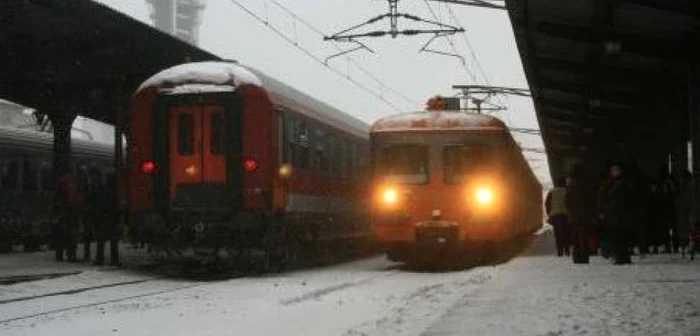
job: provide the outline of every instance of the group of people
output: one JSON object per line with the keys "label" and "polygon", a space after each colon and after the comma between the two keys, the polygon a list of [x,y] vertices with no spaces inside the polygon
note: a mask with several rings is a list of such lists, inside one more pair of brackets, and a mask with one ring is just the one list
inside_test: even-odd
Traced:
{"label": "group of people", "polygon": [[94,168],[86,174],[80,172],[75,180],[72,173],[66,173],[59,176],[58,181],[57,199],[55,205],[56,221],[52,234],[56,261],[65,261],[78,262],[77,250],[78,244],[82,242],[83,246],[82,262],[92,260],[91,249],[92,241],[96,242],[96,251],[93,262],[97,265],[102,265],[105,261],[105,242],[110,240],[111,264],[118,264],[118,230],[115,211],[116,205],[115,180],[114,175],[107,175],[106,182],[98,169]]}
{"label": "group of people", "polygon": [[631,255],[637,251],[642,255],[649,253],[660,253],[662,246],[665,253],[676,253],[688,246],[688,240],[691,224],[691,199],[692,181],[690,173],[686,172],[676,179],[672,178],[667,166],[660,167],[656,181],[646,178],[637,170],[616,161],[609,166],[608,175],[601,184],[592,183],[590,177],[583,172],[581,165],[574,165],[565,181],[555,181],[555,186],[547,195],[545,205],[549,223],[553,226],[558,257],[572,255],[574,263],[588,263],[589,255],[600,253],[606,258],[613,257],[615,264],[631,264]]}

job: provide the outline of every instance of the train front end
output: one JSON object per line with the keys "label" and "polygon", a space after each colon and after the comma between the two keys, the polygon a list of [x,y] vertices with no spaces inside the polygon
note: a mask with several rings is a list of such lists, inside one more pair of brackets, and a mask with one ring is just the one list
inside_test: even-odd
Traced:
{"label": "train front end", "polygon": [[422,112],[401,115],[380,120],[373,127],[371,137],[373,172],[373,211],[372,226],[375,239],[386,248],[389,258],[395,261],[406,261],[424,258],[434,260],[436,252],[459,256],[463,255],[470,247],[474,251],[500,241],[513,231],[508,217],[514,213],[510,193],[512,188],[508,174],[504,174],[503,141],[505,128],[500,121],[454,112]]}
{"label": "train front end", "polygon": [[[129,156],[129,201],[134,229],[151,244],[172,247],[193,247],[203,250],[209,250],[227,244],[226,239],[238,236],[245,230],[249,231],[261,225],[263,215],[273,209],[274,175],[277,159],[275,121],[270,101],[255,75],[234,63],[216,62],[200,62],[180,65],[163,71],[146,81],[135,95],[132,104]],[[231,232],[232,228],[241,232]]]}

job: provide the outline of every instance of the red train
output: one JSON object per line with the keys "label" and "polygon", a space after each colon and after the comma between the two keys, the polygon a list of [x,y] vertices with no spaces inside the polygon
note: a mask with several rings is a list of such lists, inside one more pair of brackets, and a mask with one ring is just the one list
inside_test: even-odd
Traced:
{"label": "red train", "polygon": [[374,203],[373,210],[373,232],[375,239],[386,248],[389,258],[396,261],[436,262],[440,260],[433,252],[439,251],[457,255],[458,259],[490,251],[499,250],[516,239],[530,234],[542,225],[542,196],[541,187],[505,125],[499,120],[490,116],[444,111],[399,114],[379,120],[372,126],[370,134],[373,166]]}
{"label": "red train", "polygon": [[368,213],[363,202],[368,180],[368,125],[283,83],[233,62],[200,62],[184,64],[164,70],[144,82],[133,97],[129,135],[129,189],[128,198],[131,221],[151,243],[172,252],[180,252],[190,247],[217,255],[223,251],[238,255],[258,250],[274,258],[288,259],[290,251],[305,250],[317,251],[319,246],[340,240],[365,238],[369,235]]}

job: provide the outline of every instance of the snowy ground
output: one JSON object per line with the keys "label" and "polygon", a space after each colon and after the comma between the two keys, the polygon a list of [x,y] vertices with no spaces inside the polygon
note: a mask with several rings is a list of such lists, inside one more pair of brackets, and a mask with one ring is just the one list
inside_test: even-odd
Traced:
{"label": "snowy ground", "polygon": [[94,269],[75,275],[0,287],[0,335],[120,335],[483,335],[700,335],[700,260],[692,263],[677,256],[650,257],[628,266],[615,266],[595,256],[590,265],[572,265],[569,260],[542,255],[551,251],[551,235],[547,232],[544,239],[526,254],[506,264],[445,273],[414,273],[379,256],[330,267],[257,277],[251,277],[212,282],[182,281],[153,277],[110,268]]}

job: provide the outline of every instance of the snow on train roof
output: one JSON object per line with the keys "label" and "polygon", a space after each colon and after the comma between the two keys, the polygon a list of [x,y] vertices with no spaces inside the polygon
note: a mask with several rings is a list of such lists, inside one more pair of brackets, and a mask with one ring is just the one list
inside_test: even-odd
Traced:
{"label": "snow on train roof", "polygon": [[139,88],[137,93],[149,87],[156,87],[168,93],[216,92],[225,91],[233,91],[237,87],[244,84],[250,84],[258,86],[262,86],[260,79],[254,74],[247,69],[235,63],[229,62],[220,62],[209,61],[205,62],[199,62],[182,64],[164,70],[147,79]]}
{"label": "snow on train roof", "polygon": [[368,139],[369,125],[326,103],[320,101],[296,89],[257,70],[232,62],[209,61],[183,64],[162,71],[145,81],[138,89],[136,94],[149,87],[155,87],[169,94],[183,94],[209,92],[221,92],[234,91],[239,85],[250,84],[265,88],[268,92],[272,101],[275,105],[280,105],[306,116],[345,131],[362,138]]}
{"label": "snow on train roof", "polygon": [[262,79],[263,86],[269,93],[274,104],[283,106],[308,117],[330,125],[339,129],[347,131],[363,139],[367,139],[369,135],[369,125],[358,119],[327,103],[321,101],[263,73],[252,68],[252,71]]}
{"label": "snow on train roof", "polygon": [[[44,132],[6,127],[0,125],[0,148],[17,149],[27,149],[49,153],[53,153],[53,134]],[[114,152],[113,146],[97,142],[72,138],[71,141],[72,150],[73,154],[80,156],[98,156],[106,160],[112,159]]]}
{"label": "snow on train roof", "polygon": [[507,129],[504,123],[495,117],[457,111],[423,111],[419,112],[414,112],[398,114],[380,119],[373,124],[370,132],[426,131],[441,130],[505,130]]}

